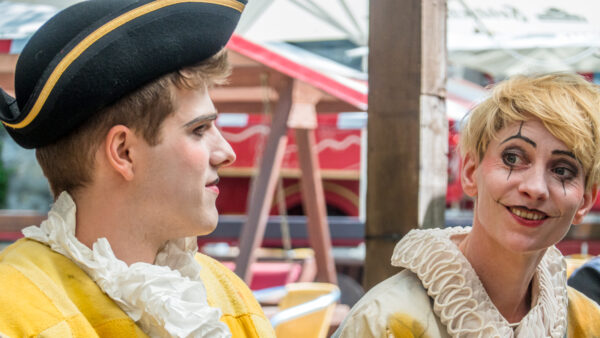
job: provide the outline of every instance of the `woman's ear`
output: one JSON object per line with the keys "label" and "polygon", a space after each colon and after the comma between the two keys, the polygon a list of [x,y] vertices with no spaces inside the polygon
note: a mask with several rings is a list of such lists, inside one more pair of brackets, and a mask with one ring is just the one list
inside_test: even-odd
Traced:
{"label": "woman's ear", "polygon": [[597,184],[593,184],[591,188],[586,190],[584,194],[583,199],[581,205],[577,211],[572,222],[574,224],[582,224],[584,216],[588,214],[590,210],[595,203],[598,193],[598,188]]}
{"label": "woman's ear", "polygon": [[463,159],[463,161],[460,172],[461,182],[463,190],[468,196],[473,197],[477,196],[477,190],[476,171],[478,162],[474,155],[468,152]]}
{"label": "woman's ear", "polygon": [[137,140],[135,133],[130,129],[123,125],[114,125],[108,132],[105,137],[104,152],[108,163],[115,173],[121,176],[126,180],[132,180],[134,172],[133,167],[133,163],[131,155],[131,150],[132,146]]}

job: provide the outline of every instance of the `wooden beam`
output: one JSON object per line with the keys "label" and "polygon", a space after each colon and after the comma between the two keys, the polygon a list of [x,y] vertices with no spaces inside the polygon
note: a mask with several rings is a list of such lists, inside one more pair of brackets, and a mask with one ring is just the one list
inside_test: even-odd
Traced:
{"label": "wooden beam", "polygon": [[259,66],[263,65],[261,63],[250,58],[239,53],[234,51],[228,50],[228,58],[230,63],[233,67],[237,67],[242,66],[242,67],[249,66]]}
{"label": "wooden beam", "polygon": [[420,127],[421,137],[420,154],[419,225],[426,228],[437,227],[443,227],[445,223],[445,218],[448,158],[448,121],[445,106],[447,93],[446,88],[447,75],[446,20],[446,0],[425,0],[422,6],[422,49],[421,88]]}
{"label": "wooden beam", "polygon": [[287,123],[292,103],[293,80],[289,78],[280,84],[282,84],[278,92],[279,99],[275,107],[271,128],[264,150],[261,161],[259,174],[250,190],[250,195],[247,221],[244,225],[239,238],[239,254],[236,260],[235,273],[249,285],[252,279],[250,266],[256,259],[256,250],[261,244],[264,234],[269,213],[272,203],[274,192],[287,142]]}
{"label": "wooden beam", "polygon": [[276,89],[267,86],[263,87],[256,86],[252,87],[230,87],[217,87],[209,89],[209,94],[214,103],[229,102],[254,102],[263,104],[265,100],[272,102],[276,102],[278,99],[278,94]]}
{"label": "wooden beam", "polygon": [[[360,174],[359,170],[351,169],[346,170],[344,169],[321,169],[320,172],[322,179],[335,180],[357,180],[360,178]],[[260,171],[253,167],[228,167],[219,169],[219,177],[249,177],[254,176]],[[282,168],[279,175],[283,178],[299,178],[301,175],[300,169],[292,168]]]}
{"label": "wooden beam", "polygon": [[47,218],[47,214],[32,211],[24,210],[0,210],[0,232],[20,232],[24,228],[31,225],[38,225]]}
{"label": "wooden beam", "polygon": [[[264,103],[256,100],[250,101],[214,101],[215,106],[219,112],[226,112],[263,113],[264,111]],[[317,113],[327,113],[350,112],[357,111],[357,108],[347,103],[339,101],[320,101],[316,106]]]}
{"label": "wooden beam", "polygon": [[365,277],[363,283],[367,289],[399,271],[388,263],[396,242],[413,228],[432,225],[443,226],[443,213],[445,204],[447,136],[447,122],[444,111],[445,55],[445,0],[408,0],[404,1],[370,1],[369,77],[368,170],[367,211],[365,237],[366,244]]}
{"label": "wooden beam", "polygon": [[260,66],[239,66],[234,68],[231,75],[228,77],[226,87],[235,86],[233,87],[241,86],[245,87],[252,86],[265,86],[275,87],[279,82],[283,80],[286,76],[279,72],[271,68],[262,65]]}
{"label": "wooden beam", "polygon": [[331,236],[327,218],[326,205],[318,157],[315,150],[316,144],[314,130],[317,126],[316,104],[320,99],[323,93],[313,87],[302,82],[296,81],[293,94],[293,103],[288,122],[288,127],[295,129],[296,143],[298,150],[298,160],[301,171],[302,200],[307,219],[307,228],[310,245],[314,251],[317,268],[317,281],[324,282],[337,284],[336,270],[331,247]]}
{"label": "wooden beam", "polygon": [[307,229],[310,246],[314,250],[317,267],[317,281],[337,284],[337,279],[335,265],[333,257],[330,231],[327,218],[326,205],[322,180],[320,173],[318,158],[314,150],[316,144],[315,139],[314,130],[310,129],[303,129],[297,128],[295,132],[298,151],[299,162],[302,174],[301,180],[303,205],[307,218]]}

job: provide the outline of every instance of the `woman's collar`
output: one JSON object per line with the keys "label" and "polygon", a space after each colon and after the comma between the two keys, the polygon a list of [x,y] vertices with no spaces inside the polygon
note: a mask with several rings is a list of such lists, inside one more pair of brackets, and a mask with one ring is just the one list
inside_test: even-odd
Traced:
{"label": "woman's collar", "polygon": [[455,337],[486,336],[511,337],[515,336],[528,337],[541,336],[562,337],[566,329],[567,312],[566,267],[559,251],[553,247],[549,248],[537,268],[532,288],[533,298],[538,301],[515,328],[504,319],[487,294],[476,273],[450,237],[465,236],[471,228],[454,227],[445,229],[412,230],[397,244],[392,257],[392,265],[408,269],[417,275],[433,301],[433,310],[447,328],[449,334]]}

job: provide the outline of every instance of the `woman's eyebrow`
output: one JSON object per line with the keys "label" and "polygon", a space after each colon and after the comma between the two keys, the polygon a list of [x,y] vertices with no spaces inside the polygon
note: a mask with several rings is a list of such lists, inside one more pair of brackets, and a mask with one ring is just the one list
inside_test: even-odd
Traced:
{"label": "woman's eyebrow", "polygon": [[183,125],[183,128],[186,128],[198,123],[209,121],[212,121],[217,119],[218,114],[216,113],[217,112],[209,114],[200,116],[195,118],[188,122]]}
{"label": "woman's eyebrow", "polygon": [[535,148],[537,147],[537,144],[532,140],[527,137],[523,136],[521,132],[522,132],[522,128],[524,124],[524,122],[521,122],[519,129],[517,133],[517,134],[511,136],[506,139],[499,144],[502,144],[512,139],[521,139],[526,142],[530,144]]}
{"label": "woman's eyebrow", "polygon": [[537,144],[532,140],[524,136],[520,135],[520,132],[519,134],[508,137],[508,138],[501,142],[501,144],[507,142],[512,139],[521,139],[526,142],[530,144],[535,148],[537,147]]}
{"label": "woman's eyebrow", "polygon": [[573,152],[569,151],[561,150],[555,150],[551,152],[553,153],[551,154],[556,155],[565,155],[570,157],[576,160],[578,160]]}

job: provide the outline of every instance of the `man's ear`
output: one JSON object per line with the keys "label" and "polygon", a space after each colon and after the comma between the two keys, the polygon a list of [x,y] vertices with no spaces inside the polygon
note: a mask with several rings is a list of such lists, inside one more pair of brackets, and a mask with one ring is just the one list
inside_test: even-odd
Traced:
{"label": "man's ear", "polygon": [[463,161],[460,172],[461,182],[463,190],[468,196],[473,197],[477,196],[477,181],[475,176],[478,163],[476,158],[472,153],[467,153],[463,159]]}
{"label": "man's ear", "polygon": [[133,179],[134,170],[133,169],[133,163],[131,155],[131,147],[136,143],[137,138],[134,132],[124,125],[114,125],[108,132],[105,137],[104,148],[104,153],[110,166],[118,175],[122,176],[125,180],[129,180]]}
{"label": "man's ear", "polygon": [[572,224],[581,224],[585,215],[587,215],[590,210],[595,203],[598,193],[598,188],[597,184],[595,184],[584,193],[583,200],[580,206],[575,215]]}

